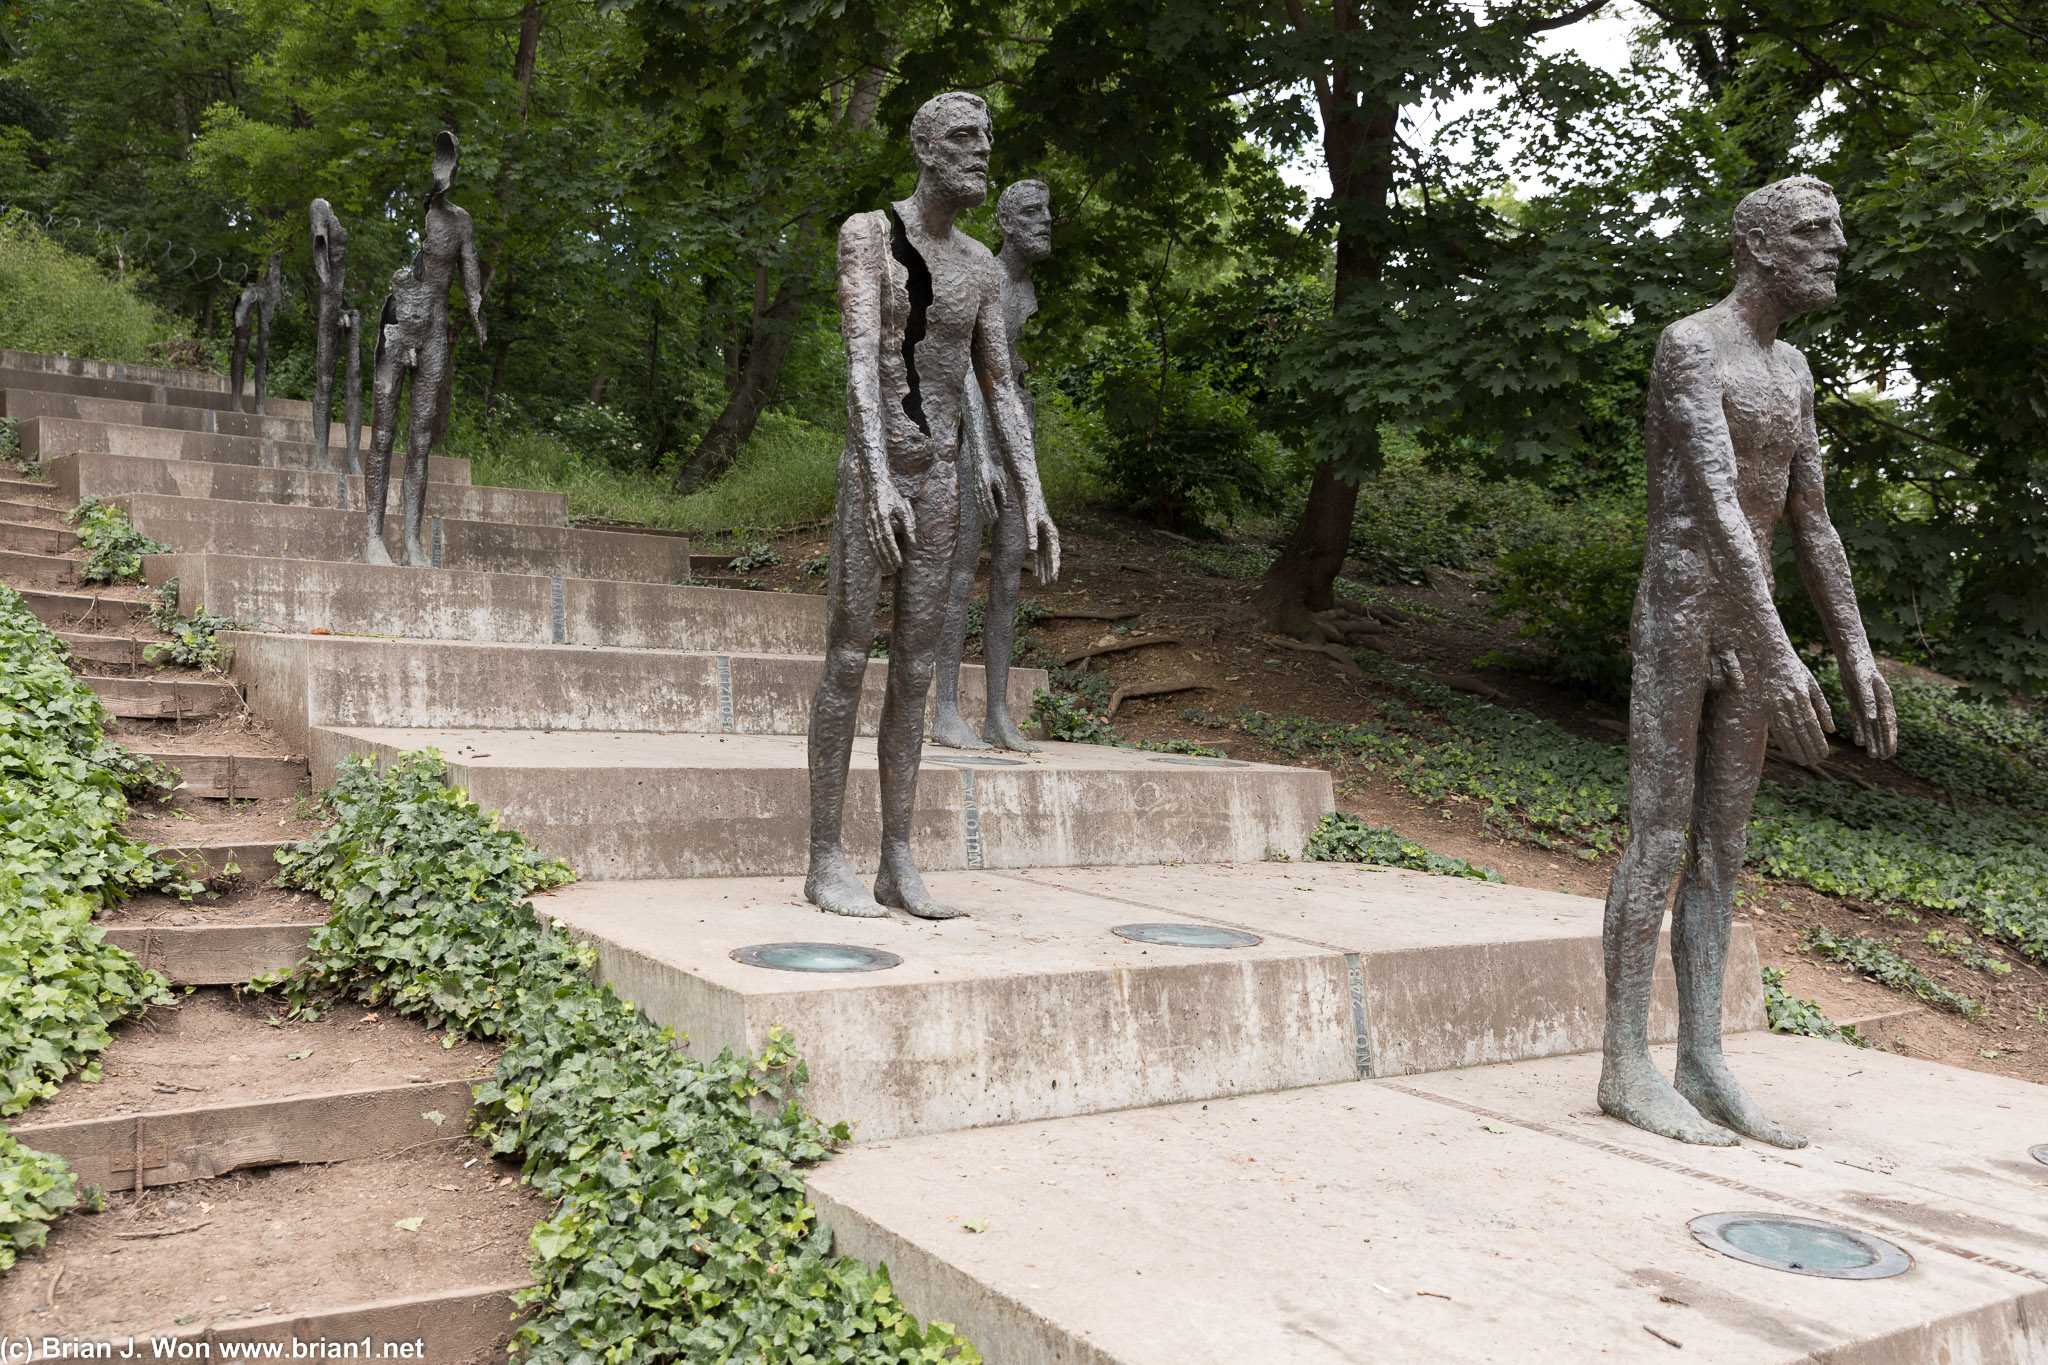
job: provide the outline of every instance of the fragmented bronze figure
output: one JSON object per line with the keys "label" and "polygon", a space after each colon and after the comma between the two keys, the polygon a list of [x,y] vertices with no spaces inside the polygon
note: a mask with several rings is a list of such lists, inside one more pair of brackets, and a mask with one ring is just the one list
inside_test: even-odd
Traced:
{"label": "fragmented bronze figure", "polygon": [[329,448],[336,346],[345,344],[344,387],[347,474],[362,474],[359,443],[361,422],[360,347],[357,311],[348,307],[345,292],[347,234],[324,197],[311,201],[310,212],[313,263],[320,290],[316,327],[316,352],[313,406],[315,461],[317,470],[333,471]]}
{"label": "fragmented bronze figure", "polygon": [[[1608,1113],[1652,1132],[1695,1144],[1732,1145],[1739,1134],[1782,1147],[1803,1147],[1807,1139],[1767,1118],[1731,1075],[1721,1047],[1723,980],[1747,821],[1771,737],[1800,763],[1824,757],[1834,720],[1826,697],[1790,642],[1774,607],[1769,553],[1780,518],[1788,520],[1798,565],[1837,658],[1857,743],[1881,759],[1897,749],[1893,703],[1862,626],[1844,552],[1826,510],[1811,374],[1803,354],[1776,337],[1787,317],[1831,306],[1844,239],[1835,195],[1823,181],[1798,176],[1757,190],[1736,207],[1732,236],[1738,283],[1728,298],[1665,329],[1656,352],[1647,400],[1648,540],[1632,627],[1630,840],[1610,887],[1605,916],[1606,1022],[1599,1104]],[[1671,938],[1680,1006],[1676,1085],[1665,1081],[1649,1057],[1647,1020],[1659,931],[1675,879],[1679,883]]]}
{"label": "fragmented bronze figure", "polygon": [[281,252],[273,252],[263,276],[244,288],[237,304],[234,317],[234,342],[231,358],[232,411],[243,412],[245,371],[250,358],[252,330],[254,334],[253,411],[259,415],[265,412],[267,388],[268,346],[271,323],[281,300]]}
{"label": "fragmented bronze figure", "polygon": [[[1007,691],[1017,602],[1026,549],[1023,500],[994,447],[988,412],[977,383],[964,384],[965,458],[961,463],[960,530],[955,553],[945,627],[939,646],[935,708],[931,728],[933,743],[965,749],[1004,748],[1035,753],[1037,747],[1025,739],[1007,709]],[[1048,187],[1038,180],[1023,180],[1008,186],[998,200],[998,223],[1004,238],[998,255],[1004,335],[1012,372],[1020,386],[1028,369],[1016,350],[1023,325],[1038,309],[1029,268],[1051,254],[1051,216]],[[958,710],[958,680],[984,525],[992,527],[989,599],[983,630],[986,694],[985,729],[979,737]],[[1024,408],[1035,432],[1035,401],[1023,390]]]}
{"label": "fragmented bronze figure", "polygon": [[[956,92],[937,96],[918,111],[909,130],[920,179],[910,199],[847,219],[839,235],[838,268],[843,335],[848,357],[848,441],[841,458],[827,590],[827,658],[813,707],[809,743],[811,819],[807,897],[824,909],[847,915],[880,916],[889,905],[929,919],[957,914],[930,896],[913,862],[909,840],[927,697],[945,612],[959,523],[957,471],[963,386],[972,373],[990,413],[993,442],[1017,491],[1025,540],[1042,583],[1057,577],[1058,541],[1039,489],[1028,414],[1010,363],[998,267],[989,250],[954,227],[955,215],[985,201],[992,131],[985,103],[977,96]],[[847,775],[882,576],[893,575],[893,616],[878,742],[882,824],[880,871],[870,896],[841,847]]]}
{"label": "fragmented bronze figure", "polygon": [[433,175],[419,249],[411,263],[394,273],[391,292],[383,306],[375,357],[373,438],[366,476],[368,524],[365,558],[371,564],[391,565],[383,540],[385,506],[401,389],[409,377],[411,397],[402,492],[403,528],[401,555],[407,566],[430,566],[432,557],[421,546],[429,455],[452,349],[448,317],[448,295],[459,269],[473,331],[480,347],[488,340],[481,312],[481,280],[471,216],[446,198],[461,154],[455,134],[442,131],[435,139]]}

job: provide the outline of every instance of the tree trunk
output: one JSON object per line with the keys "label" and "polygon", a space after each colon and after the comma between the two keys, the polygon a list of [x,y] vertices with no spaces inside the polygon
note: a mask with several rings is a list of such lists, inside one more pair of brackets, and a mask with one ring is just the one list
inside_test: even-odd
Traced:
{"label": "tree trunk", "polygon": [[[1366,225],[1387,213],[1399,109],[1379,91],[1356,87],[1353,72],[1340,70],[1316,82],[1338,231],[1333,312],[1341,316],[1354,287],[1378,278],[1382,265],[1378,244],[1384,238]],[[1376,427],[1362,425],[1348,435],[1344,449],[1317,466],[1301,518],[1259,584],[1249,604],[1256,624],[1271,632],[1318,639],[1328,634],[1311,614],[1334,606],[1334,583],[1346,556],[1359,488],[1358,473],[1378,467],[1379,441]],[[1353,6],[1339,3],[1335,18],[1339,30],[1356,27]]]}
{"label": "tree trunk", "polygon": [[769,400],[793,339],[804,301],[794,280],[785,278],[753,330],[743,366],[726,405],[678,471],[677,486],[685,492],[705,487],[729,469],[745,446]]}

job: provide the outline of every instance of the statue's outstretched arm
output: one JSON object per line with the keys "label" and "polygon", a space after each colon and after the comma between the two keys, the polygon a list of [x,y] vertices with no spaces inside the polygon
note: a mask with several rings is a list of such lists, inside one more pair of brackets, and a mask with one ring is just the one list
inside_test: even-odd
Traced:
{"label": "statue's outstretched arm", "polygon": [[1027,547],[1034,553],[1034,574],[1042,586],[1056,581],[1059,568],[1059,535],[1046,507],[1035,456],[1035,442],[1027,409],[1012,367],[994,262],[989,260],[972,342],[973,368],[983,394],[995,444],[1021,497]]}
{"label": "statue's outstretched arm", "polygon": [[915,512],[890,477],[881,378],[883,272],[889,267],[889,237],[880,214],[856,214],[845,221],[839,236],[837,262],[843,339],[847,355],[848,443],[863,494],[862,525],[870,547],[884,573],[894,572],[902,561],[902,544],[916,544]]}
{"label": "statue's outstretched arm", "polygon": [[1890,688],[1878,670],[1861,617],[1845,552],[1826,507],[1824,473],[1814,415],[1813,392],[1809,373],[1801,413],[1801,441],[1791,469],[1786,512],[1798,569],[1819,614],[1839,664],[1851,714],[1855,741],[1878,758],[1890,757],[1897,745],[1896,717]]}

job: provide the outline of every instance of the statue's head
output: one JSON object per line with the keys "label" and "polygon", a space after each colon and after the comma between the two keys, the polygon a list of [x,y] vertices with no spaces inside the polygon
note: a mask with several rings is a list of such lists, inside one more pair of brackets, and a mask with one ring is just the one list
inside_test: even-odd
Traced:
{"label": "statue's head", "polygon": [[310,206],[310,220],[313,262],[317,278],[324,284],[329,280],[330,274],[342,268],[345,258],[347,234],[328,202],[323,198],[314,198]]}
{"label": "statue's head", "polygon": [[998,200],[997,217],[1005,248],[1012,248],[1026,262],[1042,261],[1050,255],[1052,220],[1049,189],[1044,182],[1034,179],[1016,181],[1006,187]]}
{"label": "statue's head", "polygon": [[1846,246],[1837,199],[1829,184],[1810,176],[1795,176],[1769,184],[1745,197],[1734,210],[1731,235],[1738,280],[1755,280],[1764,286],[1789,313],[1810,312],[1829,307],[1835,301],[1837,269]]}
{"label": "statue's head", "polygon": [[953,209],[969,208],[983,203],[987,196],[987,167],[992,144],[992,129],[986,102],[979,96],[965,92],[949,92],[933,97],[916,112],[910,127],[912,150],[919,170],[921,191],[938,193]]}
{"label": "statue's head", "polygon": [[429,195],[430,202],[445,194],[452,186],[460,155],[459,141],[453,132],[445,130],[435,135],[433,161],[433,185]]}

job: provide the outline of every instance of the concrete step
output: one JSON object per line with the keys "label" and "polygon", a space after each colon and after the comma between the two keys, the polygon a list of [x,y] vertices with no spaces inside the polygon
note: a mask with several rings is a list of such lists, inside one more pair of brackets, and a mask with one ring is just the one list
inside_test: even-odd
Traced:
{"label": "concrete step", "polygon": [[171,746],[130,745],[132,751],[175,770],[182,780],[184,789],[197,796],[218,799],[246,799],[294,795],[308,788],[308,763],[303,757],[232,755],[187,752]]}
{"label": "concrete step", "polygon": [[435,573],[325,560],[295,560],[203,553],[174,553],[145,559],[145,572],[153,586],[178,578],[181,610],[189,615],[198,604],[235,621],[268,629],[431,639],[819,655],[825,644],[825,601],[822,596],[674,586],[664,583],[482,572],[451,568]]}
{"label": "concrete step", "polygon": [[[0,520],[18,524],[29,524],[60,528],[68,526],[67,514],[64,509],[46,506],[35,503],[7,500],[0,500]],[[49,484],[27,484],[11,480],[15,489],[33,489],[40,491],[51,489]]]}
{"label": "concrete step", "polygon": [[[760,1050],[775,1027],[792,1030],[810,1075],[806,1104],[827,1121],[855,1119],[861,1141],[1506,1061],[1598,1047],[1602,1025],[1601,902],[1587,898],[1351,865],[1266,863],[929,873],[930,889],[968,916],[945,922],[837,919],[804,902],[800,877],[577,883],[536,901],[537,908],[595,946],[601,976],[708,1061],[726,1047]],[[734,959],[748,945],[820,941],[886,950],[903,959],[898,967],[844,974],[766,970]],[[1764,1027],[1755,946],[1746,928],[1738,930],[1730,970],[1729,1030]],[[1252,941],[1238,947],[1185,947],[1133,942],[1112,931],[1136,922],[1239,931]],[[1652,1029],[1660,1040],[1675,1033],[1675,992],[1667,953],[1661,957]]]}
{"label": "concrete step", "polygon": [[[545,574],[666,584],[688,576],[688,541],[676,538],[431,516],[421,536],[437,567],[526,575]],[[178,551],[348,563],[362,563],[367,514],[334,509],[143,494],[121,498],[137,531]],[[395,511],[386,520],[386,545],[396,558],[402,519]]]}
{"label": "concrete step", "polygon": [[[315,469],[315,451],[310,441],[278,440],[257,436],[220,434],[174,426],[139,425],[110,421],[87,421],[64,417],[37,417],[24,421],[19,429],[24,452],[51,461],[72,454],[109,455],[140,459],[180,460],[288,471],[302,471],[309,477],[308,488],[317,488],[319,475]],[[469,484],[469,461],[432,455],[429,461],[430,489],[443,484]],[[337,460],[346,459],[339,445],[331,453]],[[362,504],[359,496],[351,505]]]}
{"label": "concrete step", "polygon": [[[228,375],[196,370],[128,364],[0,348],[0,369],[35,374],[56,374],[185,388],[228,395],[231,391]],[[244,392],[253,398],[253,380],[245,378]]]}
{"label": "concrete step", "polygon": [[242,694],[236,685],[222,681],[159,675],[147,677],[117,677],[82,675],[79,680],[91,688],[115,717],[141,719],[190,719],[239,714],[242,708]]}
{"label": "concrete step", "polygon": [[[27,426],[33,419],[64,419],[91,423],[161,428],[310,445],[314,426],[309,418],[229,412],[218,409],[11,387],[0,389],[0,411],[19,420],[23,452],[73,453],[50,445],[53,438],[44,436],[32,447]],[[335,421],[329,430],[336,452],[345,451],[345,425]]]}
{"label": "concrete step", "polygon": [[[368,506],[364,479],[291,468],[272,468],[174,458],[82,454],[56,457],[50,464],[51,481],[70,499],[113,498],[139,493],[362,511]],[[568,525],[567,494],[531,490],[429,482],[426,503],[429,515],[484,521],[559,526]],[[400,492],[394,486],[387,490],[387,507],[396,510]]]}
{"label": "concrete step", "polygon": [[[45,369],[21,369],[0,365],[0,388],[21,391],[36,391],[93,399],[106,399],[225,412],[232,407],[230,392],[225,384],[218,390],[196,388],[185,384],[152,382],[136,379],[119,379],[55,372]],[[311,404],[303,400],[267,398],[265,414],[287,419],[310,420]],[[243,407],[253,410],[253,388],[245,381],[246,396]]]}
{"label": "concrete step", "polygon": [[[25,588],[17,590],[25,605],[38,620],[60,631],[148,620],[152,603],[90,590],[76,591],[54,591]],[[67,576],[75,565],[65,560]]]}
{"label": "concrete step", "polygon": [[77,551],[79,544],[78,534],[73,530],[45,525],[19,523],[0,519],[0,549],[19,551],[48,555],[62,555]]}
{"label": "concrete step", "polygon": [[[322,781],[348,753],[387,757],[432,746],[448,758],[452,780],[541,846],[593,879],[802,874],[805,864],[808,785],[804,736],[318,727],[308,737],[309,760]],[[926,748],[913,817],[913,849],[921,867],[933,869],[1256,861],[1273,848],[1294,854],[1333,804],[1331,777],[1326,772],[1077,744],[1051,743],[1030,757],[956,753]],[[873,742],[855,742],[847,799],[846,847],[857,865],[872,870],[879,855],[879,789]]]}
{"label": "concrete step", "polygon": [[[542,729],[804,735],[823,662],[817,657],[473,642],[399,640],[243,632],[236,634],[233,679],[245,689],[252,708],[295,748],[307,745],[313,727]],[[861,733],[872,734],[879,719],[887,663],[876,659],[869,666],[860,715]],[[1028,718],[1033,690],[1050,685],[1043,670],[1013,669],[1009,681],[1011,714]],[[977,717],[985,712],[984,670],[967,664],[959,677],[963,713]]]}
{"label": "concrete step", "polygon": [[76,662],[113,666],[138,667],[141,663],[141,641],[127,637],[86,634],[58,631],[57,636],[70,650]]}
{"label": "concrete step", "polygon": [[[895,1290],[911,1313],[952,1323],[990,1360],[1022,1365],[1180,1365],[1192,1361],[1673,1360],[1854,1365],[2048,1360],[2048,1329],[2039,1311],[2048,1277],[2048,1212],[2027,1147],[2042,1140],[2038,1086],[1825,1042],[1759,1032],[1728,1039],[1731,1064],[1769,1113],[1813,1136],[1811,1149],[1698,1148],[1655,1137],[1595,1112],[1596,1054],[863,1144],[809,1171],[808,1190],[842,1253],[889,1265]],[[1909,1272],[1883,1281],[1823,1278],[1750,1265],[1707,1249],[1690,1234],[1691,1219],[1713,1212],[1782,1214],[1840,1224],[1891,1240],[1914,1259]]]}

